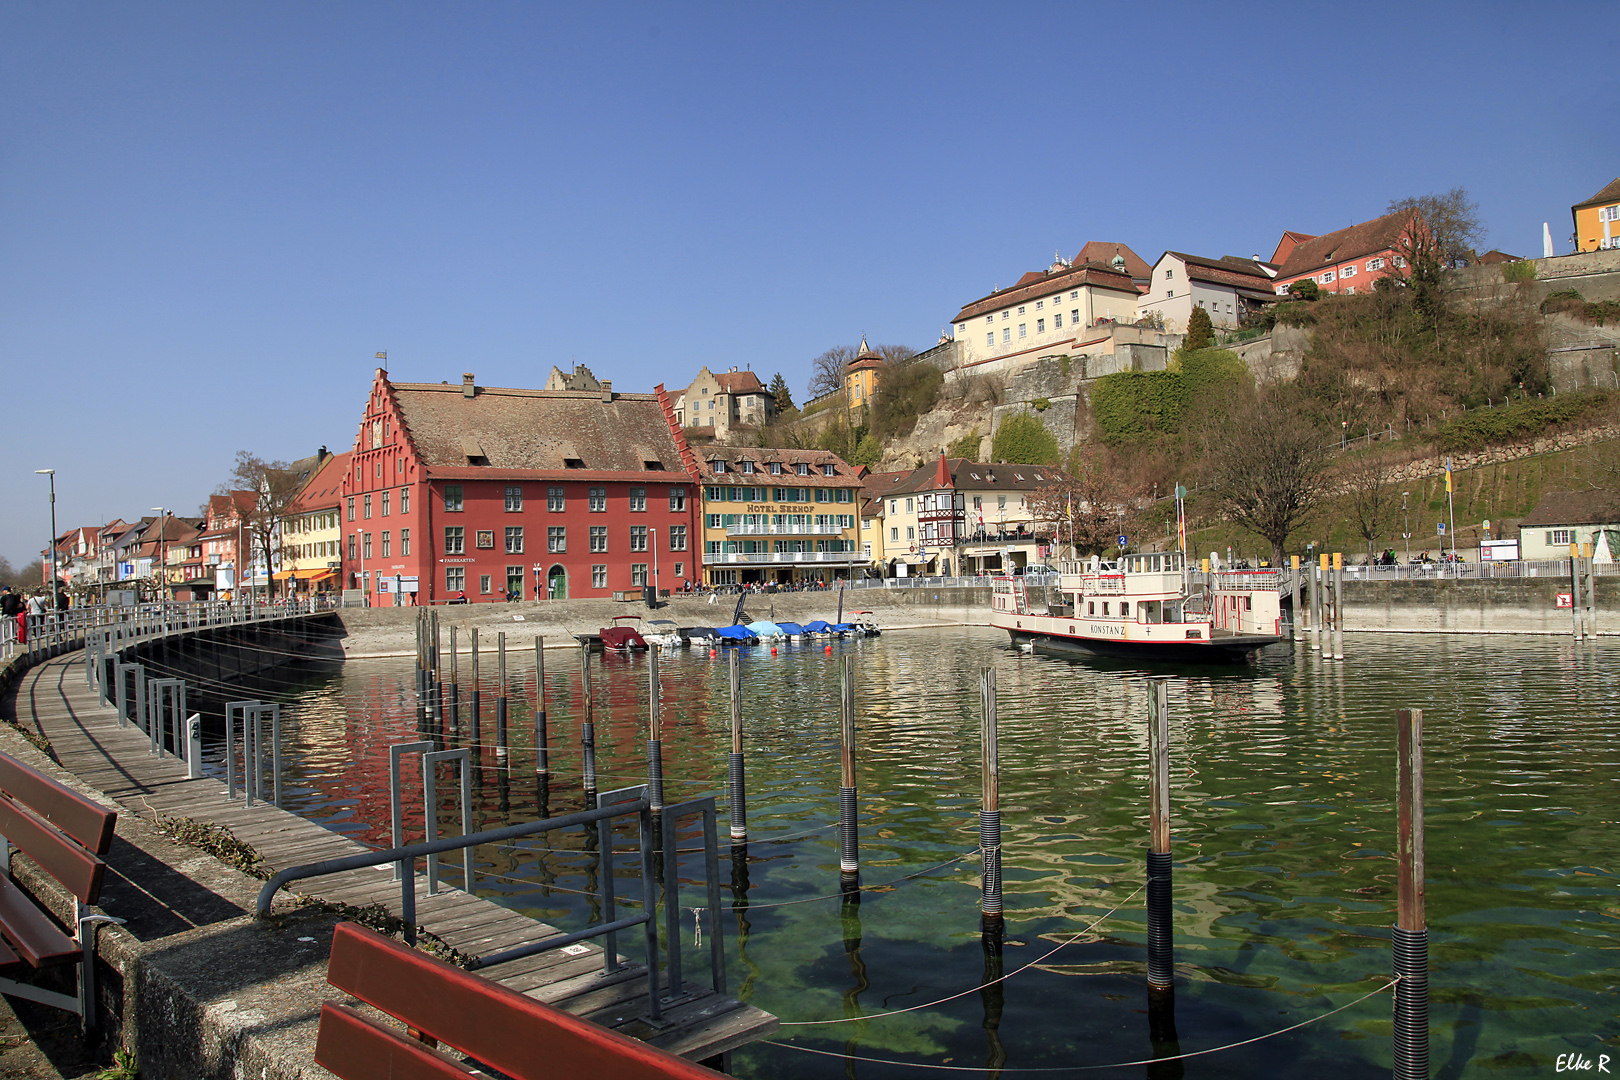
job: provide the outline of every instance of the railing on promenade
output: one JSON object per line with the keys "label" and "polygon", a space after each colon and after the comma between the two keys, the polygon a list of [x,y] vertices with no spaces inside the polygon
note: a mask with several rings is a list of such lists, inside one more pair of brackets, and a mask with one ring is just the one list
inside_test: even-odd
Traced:
{"label": "railing on promenade", "polygon": [[73,648],[116,650],[148,638],[177,631],[260,622],[335,610],[335,602],[318,597],[269,603],[252,601],[161,601],[130,606],[114,605],[84,605],[39,613],[25,613],[0,620],[0,663],[20,657],[30,665]]}

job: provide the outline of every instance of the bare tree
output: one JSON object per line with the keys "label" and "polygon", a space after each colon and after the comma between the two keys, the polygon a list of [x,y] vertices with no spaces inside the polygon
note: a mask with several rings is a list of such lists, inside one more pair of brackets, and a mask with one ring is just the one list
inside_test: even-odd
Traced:
{"label": "bare tree", "polygon": [[[238,504],[250,541],[250,549],[255,549],[263,557],[267,578],[267,594],[274,598],[274,567],[281,553],[283,531],[282,526],[301,487],[301,478],[283,461],[266,462],[245,449],[236,453],[235,466],[222,493],[229,494],[232,489],[254,492],[255,498],[251,506]],[[250,556],[237,570],[238,588],[245,584],[248,568],[253,561]]]}
{"label": "bare tree", "polygon": [[1054,523],[1059,541],[1067,537],[1073,558],[1115,550],[1121,512],[1124,508],[1117,498],[1120,486],[1093,453],[1079,459],[1077,475],[1049,486],[1037,489],[1030,498],[1029,507],[1035,520]]}
{"label": "bare tree", "polygon": [[1374,549],[1395,509],[1394,470],[1387,462],[1375,458],[1367,457],[1346,467],[1339,474],[1346,491],[1359,534],[1366,540],[1369,564],[1375,561]]}
{"label": "bare tree", "polygon": [[[1404,242],[1411,244],[1413,251],[1433,258],[1444,268],[1467,264],[1484,245],[1486,232],[1480,218],[1478,206],[1470,200],[1464,187],[1456,187],[1447,192],[1393,200],[1388,205],[1386,213],[1409,211],[1414,215],[1420,227],[1410,230]],[[1415,266],[1418,258],[1410,258]]]}
{"label": "bare tree", "polygon": [[1274,565],[1280,565],[1287,541],[1320,502],[1325,492],[1329,437],[1304,411],[1299,392],[1290,385],[1269,384],[1257,388],[1239,388],[1225,412],[1214,417],[1203,432],[1204,456],[1221,514],[1272,543]]}
{"label": "bare tree", "polygon": [[812,370],[808,391],[812,399],[839,389],[844,385],[844,370],[846,365],[856,358],[856,348],[851,346],[834,346],[818,356],[811,362]]}

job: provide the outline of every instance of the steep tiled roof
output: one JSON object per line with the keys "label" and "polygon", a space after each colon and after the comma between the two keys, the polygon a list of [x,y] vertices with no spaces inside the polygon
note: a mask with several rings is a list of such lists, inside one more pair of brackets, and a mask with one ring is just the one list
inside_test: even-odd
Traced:
{"label": "steep tiled roof", "polygon": [[[802,487],[851,487],[862,483],[855,467],[830,451],[775,448],[730,447],[717,445],[694,448],[701,481],[732,485],[768,485]],[[800,462],[809,466],[809,475],[799,475],[795,469]],[[828,464],[834,465],[834,476],[823,476],[822,467]],[[744,461],[753,462],[754,473],[741,472]],[[772,462],[781,463],[781,474],[772,474],[769,467]],[[725,462],[725,472],[715,472],[715,461]]]}
{"label": "steep tiled roof", "polygon": [[685,476],[679,453],[656,396],[649,394],[613,394],[605,401],[602,393],[477,387],[475,397],[465,397],[462,385],[394,383],[393,391],[412,442],[429,475],[463,478],[492,470],[571,474],[585,480],[587,473],[634,473],[663,472]]}
{"label": "steep tiled roof", "polygon": [[325,462],[296,498],[290,508],[291,512],[300,514],[337,505],[340,499],[340,494],[352,457],[352,451],[345,451],[327,457]]}
{"label": "steep tiled roof", "polygon": [[1296,245],[1288,255],[1278,274],[1279,281],[1298,277],[1333,265],[1388,250],[1396,246],[1412,217],[1411,211],[1397,211],[1369,221],[1307,240]]}
{"label": "steep tiled roof", "polygon": [[757,375],[750,370],[721,373],[713,375],[722,391],[729,394],[756,393],[764,393],[766,388]]}
{"label": "steep tiled roof", "polygon": [[[1004,490],[1031,491],[1064,481],[1068,478],[1062,470],[1048,466],[1004,463],[981,463],[959,458],[944,459],[944,470],[948,475],[951,487],[958,490]],[[911,471],[901,482],[884,494],[885,497],[922,491],[941,490],[938,481],[941,465],[937,462]]]}
{"label": "steep tiled roof", "polygon": [[1596,489],[1582,491],[1548,492],[1521,522],[1521,526],[1578,525],[1620,524],[1620,493],[1610,489]]}
{"label": "steep tiled roof", "polygon": [[1578,209],[1594,205],[1620,202],[1620,178],[1616,178],[1594,195],[1585,201],[1575,204],[1573,208]]}
{"label": "steep tiled roof", "polygon": [[1273,292],[1273,280],[1255,260],[1229,256],[1218,260],[1174,251],[1165,252],[1183,261],[1189,278],[1241,289],[1252,289],[1268,294]]}
{"label": "steep tiled roof", "polygon": [[1032,272],[1023,276],[1019,283],[969,303],[953,318],[952,322],[961,322],[1013,304],[1043,298],[1053,293],[1085,286],[1108,289],[1137,296],[1139,291],[1128,273],[1119,273],[1104,265],[1086,264],[1042,273]]}
{"label": "steep tiled roof", "polygon": [[1091,241],[1084,245],[1073,261],[1075,265],[1090,263],[1101,266],[1111,267],[1113,258],[1117,254],[1124,258],[1125,264],[1125,272],[1133,278],[1147,278],[1151,272],[1151,266],[1128,246],[1120,243]]}

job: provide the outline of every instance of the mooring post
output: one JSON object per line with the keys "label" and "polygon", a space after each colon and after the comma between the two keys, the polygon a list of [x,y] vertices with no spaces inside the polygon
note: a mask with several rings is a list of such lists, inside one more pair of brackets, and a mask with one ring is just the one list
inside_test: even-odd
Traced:
{"label": "mooring post", "polygon": [[1344,607],[1344,570],[1342,553],[1334,553],[1333,559],[1334,586],[1333,659],[1342,661],[1345,657],[1343,635]]}
{"label": "mooring post", "polygon": [[1319,652],[1323,659],[1332,659],[1332,636],[1336,610],[1337,597],[1333,593],[1332,579],[1331,556],[1324,552],[1319,557],[1319,572],[1322,591],[1321,619],[1322,631],[1318,638]]}
{"label": "mooring post", "polygon": [[664,795],[660,704],[660,681],[656,648],[648,651],[648,736],[647,747],[648,797],[651,811],[660,814],[664,805]]}
{"label": "mooring post", "polygon": [[979,825],[979,843],[981,855],[981,933],[999,935],[1003,922],[1001,828],[999,805],[999,767],[996,676],[994,667],[981,670],[981,710],[982,802]]}
{"label": "mooring post", "polygon": [[479,628],[475,626],[470,629],[470,660],[471,674],[469,734],[469,740],[475,750],[480,748],[481,734],[481,706]]}
{"label": "mooring post", "polygon": [[728,768],[731,838],[735,844],[747,841],[745,774],[740,686],[740,660],[737,649],[729,649],[729,670],[731,749],[728,760]]}
{"label": "mooring post", "polygon": [[505,634],[503,630],[497,634],[497,675],[498,681],[496,703],[496,750],[499,766],[505,766],[508,750],[507,725],[508,696],[507,692]]}
{"label": "mooring post", "polygon": [[1290,555],[1290,576],[1292,595],[1291,611],[1293,626],[1292,638],[1297,642],[1304,637],[1304,614],[1301,609],[1302,592],[1301,587],[1301,561],[1299,555]]}
{"label": "mooring post", "polygon": [[583,783],[587,804],[594,803],[597,786],[594,728],[594,707],[590,663],[590,644],[582,641],[580,653],[580,670],[583,704],[583,716],[581,725],[582,769]]}
{"label": "mooring post", "polygon": [[1323,606],[1322,601],[1322,584],[1318,576],[1317,566],[1313,559],[1305,569],[1306,583],[1310,593],[1308,604],[1309,617],[1308,626],[1310,642],[1309,649],[1313,652],[1317,651],[1320,640],[1320,630]]}
{"label": "mooring post", "polygon": [[840,689],[841,723],[841,784],[839,798],[840,871],[847,876],[858,875],[859,868],[857,827],[856,823],[857,799],[855,762],[854,656],[846,656],[842,658]]}
{"label": "mooring post", "polygon": [[536,636],[534,640],[536,680],[534,715],[535,732],[534,737],[536,752],[536,771],[538,775],[545,776],[549,775],[548,725],[547,721],[543,643],[543,636]]}
{"label": "mooring post", "polygon": [[1422,710],[1400,710],[1397,714],[1397,790],[1398,920],[1393,932],[1393,972],[1398,980],[1394,988],[1393,1073],[1396,1080],[1426,1080],[1429,1074],[1428,971],[1428,943],[1425,914],[1422,725]]}
{"label": "mooring post", "polygon": [[449,698],[446,710],[446,719],[451,733],[457,733],[459,729],[459,706],[458,627],[452,623],[450,630],[450,665]]}
{"label": "mooring post", "polygon": [[1167,677],[1152,677],[1148,681],[1150,845],[1147,857],[1147,923],[1148,980],[1151,987],[1166,988],[1173,986],[1172,935],[1172,864],[1170,850],[1170,814],[1168,740],[1168,698]]}
{"label": "mooring post", "polygon": [[1594,638],[1598,635],[1597,620],[1597,577],[1595,569],[1595,556],[1590,556],[1586,559],[1587,605],[1587,614],[1589,633]]}

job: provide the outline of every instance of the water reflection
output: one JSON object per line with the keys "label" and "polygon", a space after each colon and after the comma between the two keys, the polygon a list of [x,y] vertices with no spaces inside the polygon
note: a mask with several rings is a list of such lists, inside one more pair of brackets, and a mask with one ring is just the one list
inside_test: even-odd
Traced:
{"label": "water reflection", "polygon": [[[1146,697],[1139,669],[1018,654],[990,631],[948,629],[821,647],[743,651],[750,843],[730,848],[729,960],[743,974],[734,991],[788,1020],[840,1019],[984,988],[937,1007],[882,1019],[785,1030],[795,1042],[839,1053],[824,1059],[759,1045],[733,1055],[741,1076],[826,1077],[835,1069],[897,1072],[850,1056],[956,1063],[997,1070],[1160,1058],[1257,1036],[1317,1016],[1372,988],[1389,968],[1387,929],[1392,920],[1393,712],[1402,706],[1426,709],[1434,1055],[1461,1076],[1486,1067],[1505,1075],[1540,1075],[1558,1054],[1619,1034],[1612,997],[1612,956],[1620,941],[1613,834],[1620,767],[1620,680],[1601,646],[1543,639],[1351,638],[1346,662],[1281,651],[1249,670],[1186,669],[1170,684],[1178,1001],[1143,1009],[1144,926],[1139,897],[1082,939],[1031,970],[1028,940],[1044,952],[1125,899],[1141,884],[1146,808]],[[364,661],[286,689],[296,764],[291,799],[301,811],[369,844],[387,844],[386,747],[421,731],[408,662]],[[469,694],[491,720],[494,676],[463,684],[439,737],[476,750],[474,828],[585,808],[585,689],[576,652],[551,652],[545,673],[552,774],[535,777],[532,656],[510,658],[511,748],[504,767],[470,729]],[[667,657],[662,664],[666,788],[670,797],[725,792],[729,735],[725,653]],[[1380,996],[1314,1027],[1235,1051],[1149,1066],[1149,1075],[1236,1076],[1328,1068],[1358,1076],[1387,1068],[1388,1003]],[[593,915],[598,890],[595,837],[575,829],[476,856],[483,889],[504,903],[568,928]],[[978,667],[994,665],[999,686],[1006,943],[992,947],[979,932],[975,860],[884,887],[975,847],[978,793]],[[642,659],[611,657],[594,663],[590,711],[598,787],[607,790],[644,781],[646,671]],[[869,892],[839,890],[837,659],[858,656],[862,867]],[[700,891],[703,871],[698,834],[681,829],[680,887]],[[421,831],[420,775],[406,783],[414,839]],[[440,799],[441,834],[460,827],[454,798]],[[625,880],[640,878],[634,852],[615,861]]]}

